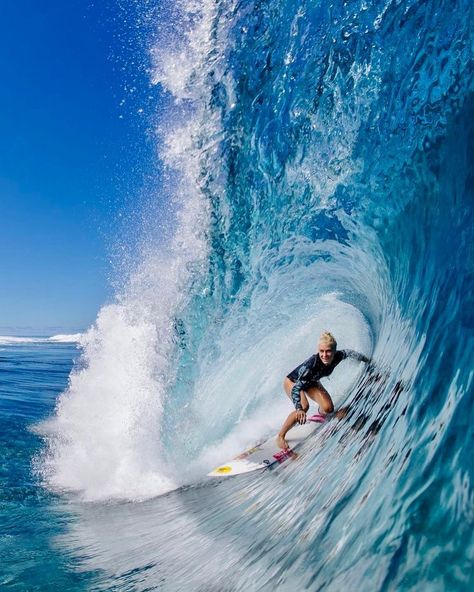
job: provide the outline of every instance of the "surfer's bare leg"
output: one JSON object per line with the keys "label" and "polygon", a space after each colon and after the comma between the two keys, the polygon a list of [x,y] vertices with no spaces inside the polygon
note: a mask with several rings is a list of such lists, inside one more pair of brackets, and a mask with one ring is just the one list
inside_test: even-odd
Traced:
{"label": "surfer's bare leg", "polygon": [[[334,410],[333,402],[330,395],[320,382],[318,381],[315,386],[311,387],[304,391],[300,391],[301,403],[304,410],[307,411],[309,407],[308,397],[319,405],[320,411],[324,414],[332,413]],[[286,377],[283,384],[287,397],[291,400],[291,391],[295,383]]]}
{"label": "surfer's bare leg", "polygon": [[277,444],[280,448],[285,449],[289,448],[288,443],[285,438],[286,434],[294,425],[300,421],[304,424],[304,420],[299,419],[303,413],[304,417],[306,412],[303,408],[303,411],[296,411],[296,410],[289,414],[282,427],[278,435],[276,440]]}
{"label": "surfer's bare leg", "polygon": [[[300,394],[301,399],[302,411],[294,411],[289,414],[278,434],[276,441],[278,446],[283,449],[290,448],[285,438],[287,432],[298,422],[304,423],[306,419],[306,413],[309,408],[309,403],[305,391],[301,391]],[[291,390],[294,384],[289,378],[285,378],[283,385],[287,396],[291,399]]]}
{"label": "surfer's bare leg", "polygon": [[[318,382],[316,386],[307,389],[307,391],[301,391],[300,394],[303,411],[293,411],[286,419],[277,437],[277,445],[283,449],[287,449],[289,446],[285,438],[288,431],[298,422],[304,423],[306,419],[306,413],[309,408],[308,396],[310,398],[319,405],[320,410],[323,414],[332,413],[334,410],[332,399],[326,389]],[[291,390],[294,384],[290,379],[285,378],[283,385],[287,396],[291,399]]]}
{"label": "surfer's bare leg", "polygon": [[306,394],[315,402],[319,405],[320,411],[324,414],[332,413],[334,411],[334,407],[333,402],[327,390],[318,381],[317,386],[315,386],[307,389]]}

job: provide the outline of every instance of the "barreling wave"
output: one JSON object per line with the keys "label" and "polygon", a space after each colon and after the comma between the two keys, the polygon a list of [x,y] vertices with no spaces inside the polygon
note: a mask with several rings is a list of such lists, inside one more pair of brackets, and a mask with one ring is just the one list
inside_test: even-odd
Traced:
{"label": "barreling wave", "polygon": [[[369,384],[349,369],[345,378],[331,380],[331,388],[348,394],[353,402],[347,421],[335,430],[332,447],[353,432],[353,443],[335,459],[334,473],[340,474],[344,462],[352,466],[351,481],[343,487],[338,479],[323,486],[324,499],[335,499],[364,478],[371,486],[345,499],[341,510],[351,521],[350,541],[364,532],[364,544],[345,556],[332,541],[331,511],[328,527],[311,529],[307,549],[326,544],[335,551],[324,567],[342,587],[347,564],[364,559],[370,572],[376,544],[383,559],[379,589],[409,589],[421,556],[429,557],[421,572],[425,582],[435,581],[443,569],[454,584],[466,583],[467,557],[459,549],[472,547],[472,466],[469,461],[469,426],[472,421],[473,283],[472,251],[473,133],[472,4],[466,0],[419,2],[322,2],[206,1],[177,3],[166,13],[169,26],[161,29],[159,43],[153,47],[154,81],[172,101],[158,132],[161,157],[167,168],[176,216],[173,238],[159,253],[144,246],[141,263],[114,304],[103,308],[82,342],[85,352],[58,404],[41,470],[49,486],[82,491],[86,499],[150,497],[190,481],[227,455],[276,427],[286,412],[280,379],[312,351],[318,331],[332,329],[340,345],[372,354],[383,378]],[[447,552],[437,547],[457,529],[458,547]],[[353,461],[369,450],[371,467]],[[380,532],[367,533],[363,524],[379,524]]]}

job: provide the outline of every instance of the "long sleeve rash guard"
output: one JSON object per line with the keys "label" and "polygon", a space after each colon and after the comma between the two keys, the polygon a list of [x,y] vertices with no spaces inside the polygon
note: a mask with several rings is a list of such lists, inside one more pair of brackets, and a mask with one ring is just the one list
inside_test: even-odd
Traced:
{"label": "long sleeve rash guard", "polygon": [[291,397],[296,410],[302,409],[300,391],[315,386],[319,380],[323,377],[329,376],[337,365],[344,359],[349,358],[368,363],[370,360],[364,355],[349,349],[336,351],[333,360],[330,365],[325,365],[321,360],[318,353],[313,355],[287,375],[290,380],[295,383],[291,391]]}

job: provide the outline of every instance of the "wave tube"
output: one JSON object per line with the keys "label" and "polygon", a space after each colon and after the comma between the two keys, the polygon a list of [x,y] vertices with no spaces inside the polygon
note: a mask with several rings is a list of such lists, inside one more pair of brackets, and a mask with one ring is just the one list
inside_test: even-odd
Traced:
{"label": "wave tube", "polygon": [[[290,489],[263,493],[276,524],[284,523],[281,496],[290,494],[299,500],[313,494],[335,502],[324,507],[325,521],[311,513],[291,527],[291,541],[305,533],[305,552],[315,566],[323,566],[313,549],[332,549],[323,569],[343,588],[349,564],[361,561],[360,582],[375,568],[374,547],[380,548],[387,577],[398,584],[420,570],[428,583],[443,569],[455,582],[462,578],[451,565],[468,562],[460,547],[470,548],[472,471],[469,459],[469,426],[472,419],[472,259],[469,248],[472,223],[472,74],[468,2],[343,3],[237,2],[179,2],[166,13],[170,24],[152,50],[155,83],[161,85],[173,104],[159,131],[160,154],[172,179],[175,234],[165,250],[144,249],[141,263],[113,304],[102,309],[93,328],[82,339],[84,354],[58,404],[55,417],[44,427],[48,445],[40,468],[48,487],[79,491],[85,499],[144,499],[196,480],[212,465],[279,426],[289,408],[280,384],[284,375],[312,352],[320,330],[332,329],[340,345],[372,354],[387,380],[367,386],[352,367],[330,379],[328,389],[348,395],[352,410],[326,443],[332,469],[319,469],[319,479],[295,474]],[[344,540],[354,543],[349,554],[341,541],[339,517],[352,525]],[[438,546],[456,530],[457,547],[443,555]],[[276,528],[261,513],[256,517],[263,536]],[[305,577],[288,569],[288,577]],[[419,556],[431,557],[420,567]]]}

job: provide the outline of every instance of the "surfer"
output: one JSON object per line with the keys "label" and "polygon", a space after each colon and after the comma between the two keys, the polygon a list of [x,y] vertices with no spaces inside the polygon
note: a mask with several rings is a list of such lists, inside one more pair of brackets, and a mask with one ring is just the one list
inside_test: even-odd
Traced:
{"label": "surfer", "polygon": [[295,409],[286,419],[277,437],[277,445],[283,449],[290,448],[285,438],[288,431],[297,423],[304,424],[306,420],[306,413],[309,407],[308,397],[319,405],[320,413],[325,414],[333,413],[334,409],[332,400],[328,392],[320,383],[320,378],[329,376],[337,365],[344,359],[349,358],[370,364],[370,359],[364,355],[352,350],[337,350],[337,344],[333,335],[328,332],[323,332],[319,339],[317,352],[287,375],[283,384],[286,394],[293,402]]}

